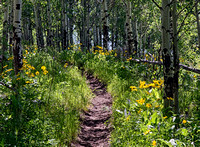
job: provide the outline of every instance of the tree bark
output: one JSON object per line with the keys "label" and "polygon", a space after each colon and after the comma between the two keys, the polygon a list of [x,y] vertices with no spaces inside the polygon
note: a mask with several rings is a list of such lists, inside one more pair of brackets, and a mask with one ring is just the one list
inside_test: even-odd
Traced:
{"label": "tree bark", "polygon": [[38,48],[44,48],[44,43],[43,30],[42,26],[40,12],[40,8],[39,10],[40,6],[39,4],[36,0],[34,1],[35,5],[34,3],[35,18],[36,28],[37,44]]}
{"label": "tree bark", "polygon": [[47,3],[47,39],[46,37],[47,42],[47,46],[52,46],[53,44],[53,34],[51,28],[52,28],[51,24],[52,25],[51,13],[51,9],[50,4],[51,3],[50,0],[48,0]]}
{"label": "tree bark", "polygon": [[133,43],[134,43],[133,40],[134,42],[133,35],[132,27],[131,16],[132,18],[131,11],[131,1],[127,1],[127,5],[126,3],[127,7],[127,11],[126,18],[127,16],[126,20],[127,34],[128,32],[127,36],[128,44],[128,53],[130,56],[133,52],[133,48],[134,46]]}
{"label": "tree bark", "polygon": [[103,25],[103,46],[104,50],[108,50],[108,39],[109,41],[108,32],[108,13],[107,0],[103,0],[103,7],[104,15],[102,19]]}
{"label": "tree bark", "polygon": [[1,67],[1,72],[3,72],[3,68],[4,64],[3,65],[5,51],[9,50],[8,49],[8,16],[9,8],[8,3],[7,1],[7,6],[5,7],[4,16],[3,25],[3,29],[2,44],[2,54],[1,58],[2,56]]}
{"label": "tree bark", "polygon": [[22,0],[14,0],[14,11],[13,28],[13,48],[14,64],[14,69],[16,76],[20,70],[18,69],[22,68],[23,63],[22,62],[22,56],[21,39],[22,34],[21,29],[21,21],[22,5]]}
{"label": "tree bark", "polygon": [[163,95],[164,102],[164,106],[166,115],[170,115],[171,114],[173,101],[169,99],[171,98],[169,97],[173,98],[173,65],[171,53],[170,46],[170,17],[169,12],[170,8],[169,5],[170,1],[168,0],[162,0],[162,37],[162,47],[163,65],[164,83],[164,97]]}
{"label": "tree bark", "polygon": [[178,39],[177,34],[177,0],[174,0],[173,5],[172,19],[173,35],[173,49],[174,65],[174,72],[173,79],[174,77],[173,86],[173,90],[174,106],[174,110],[175,114],[179,115],[179,108],[178,91],[179,87],[178,83],[179,73],[179,57],[178,44],[177,37]]}
{"label": "tree bark", "polygon": [[198,37],[198,47],[200,50],[200,27],[199,18],[198,5],[198,0],[196,0],[197,4],[195,5],[196,17],[197,23]]}

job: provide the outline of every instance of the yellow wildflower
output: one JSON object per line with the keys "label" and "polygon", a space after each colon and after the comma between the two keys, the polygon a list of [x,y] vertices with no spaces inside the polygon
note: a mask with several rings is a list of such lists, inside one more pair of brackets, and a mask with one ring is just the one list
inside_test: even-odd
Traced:
{"label": "yellow wildflower", "polygon": [[30,72],[25,72],[26,75],[30,74],[28,73]]}
{"label": "yellow wildflower", "polygon": [[192,76],[195,78],[196,78],[196,75]]}
{"label": "yellow wildflower", "polygon": [[147,135],[150,131],[151,130],[147,130],[145,133],[144,131],[144,135]]}
{"label": "yellow wildflower", "polygon": [[25,53],[28,54],[28,52],[29,51],[25,50]]}
{"label": "yellow wildflower", "polygon": [[132,92],[133,91],[137,91],[137,87],[135,86],[130,86]]}
{"label": "yellow wildflower", "polygon": [[68,63],[65,63],[64,65],[65,69],[68,65]]}
{"label": "yellow wildflower", "polygon": [[154,139],[152,142],[153,147],[154,146],[156,146],[156,141]]}
{"label": "yellow wildflower", "polygon": [[9,65],[6,65],[2,68],[5,68]]}
{"label": "yellow wildflower", "polygon": [[15,79],[18,80],[20,80],[20,78]]}
{"label": "yellow wildflower", "polygon": [[152,105],[148,103],[146,105],[147,109],[148,108],[152,107]]}
{"label": "yellow wildflower", "polygon": [[5,71],[5,73],[13,70],[14,69],[9,69]]}
{"label": "yellow wildflower", "polygon": [[45,75],[49,72],[47,70],[44,70],[43,74]]}
{"label": "yellow wildflower", "polygon": [[114,55],[116,58],[117,54],[117,53],[115,53]]}
{"label": "yellow wildflower", "polygon": [[184,124],[188,121],[185,120],[183,120],[182,123]]}
{"label": "yellow wildflower", "polygon": [[165,119],[168,117],[166,116],[162,117]]}
{"label": "yellow wildflower", "polygon": [[168,100],[173,100],[171,101],[175,100],[171,97],[167,97]]}
{"label": "yellow wildflower", "polygon": [[127,118],[126,116],[126,121],[129,121],[130,119],[130,114]]}
{"label": "yellow wildflower", "polygon": [[43,66],[40,68],[45,71],[47,69],[45,68],[47,67]]}
{"label": "yellow wildflower", "polygon": [[146,82],[144,81],[140,81],[140,85],[139,88],[143,88]]}
{"label": "yellow wildflower", "polygon": [[37,71],[36,70],[35,75],[39,75],[39,71]]}
{"label": "yellow wildflower", "polygon": [[34,83],[33,82],[29,81],[26,81],[26,84]]}
{"label": "yellow wildflower", "polygon": [[135,101],[142,105],[143,103],[144,105],[145,99],[141,98],[143,99],[137,100]]}
{"label": "yellow wildflower", "polygon": [[141,108],[140,108],[137,113],[139,114],[142,110]]}
{"label": "yellow wildflower", "polygon": [[13,60],[14,59],[13,55],[12,57],[8,58],[8,60]]}
{"label": "yellow wildflower", "polygon": [[23,61],[24,64],[28,63],[24,58]]}
{"label": "yellow wildflower", "polygon": [[30,76],[31,77],[35,77],[35,76],[32,72]]}

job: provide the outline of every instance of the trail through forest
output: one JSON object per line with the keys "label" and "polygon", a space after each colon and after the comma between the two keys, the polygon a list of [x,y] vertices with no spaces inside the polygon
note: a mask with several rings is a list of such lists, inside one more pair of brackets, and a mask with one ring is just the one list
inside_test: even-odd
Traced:
{"label": "trail through forest", "polygon": [[86,75],[88,82],[90,85],[90,87],[95,95],[95,97],[91,100],[91,104],[87,111],[84,112],[81,116],[81,122],[82,120],[81,128],[80,132],[76,141],[76,142],[70,144],[74,147],[106,147],[110,146],[109,142],[111,129],[111,126],[108,121],[111,116],[112,112],[112,107],[111,109],[112,103],[112,98],[110,94],[106,91],[106,89],[105,85],[101,83],[98,79],[95,78],[91,75]]}

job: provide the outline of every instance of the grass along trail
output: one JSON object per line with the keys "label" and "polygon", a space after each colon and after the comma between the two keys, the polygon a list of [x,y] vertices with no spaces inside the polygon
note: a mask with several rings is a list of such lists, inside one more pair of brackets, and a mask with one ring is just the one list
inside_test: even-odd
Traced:
{"label": "grass along trail", "polygon": [[108,121],[111,116],[112,112],[112,107],[111,109],[112,103],[112,98],[110,94],[106,91],[105,85],[100,82],[99,81],[99,80],[95,78],[91,75],[86,75],[88,82],[90,85],[90,87],[95,95],[95,97],[91,100],[91,104],[87,111],[82,114],[81,117],[82,124],[81,125],[81,129],[77,139],[75,143],[70,144],[74,147],[106,147],[110,146],[109,142],[110,138],[111,126]]}

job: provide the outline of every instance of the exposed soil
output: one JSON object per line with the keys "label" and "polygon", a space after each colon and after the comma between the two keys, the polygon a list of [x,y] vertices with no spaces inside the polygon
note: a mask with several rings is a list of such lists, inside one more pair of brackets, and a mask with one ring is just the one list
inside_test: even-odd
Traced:
{"label": "exposed soil", "polygon": [[107,93],[105,85],[100,82],[91,75],[86,75],[89,84],[93,92],[96,96],[91,100],[91,104],[88,110],[88,111],[83,112],[81,116],[81,122],[82,120],[81,128],[80,132],[76,141],[70,145],[73,147],[109,147],[110,145],[109,141],[110,137],[111,127],[108,120],[111,116],[112,112],[112,107],[111,109],[112,103],[112,99],[111,94]]}

